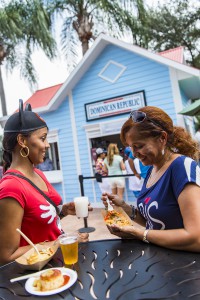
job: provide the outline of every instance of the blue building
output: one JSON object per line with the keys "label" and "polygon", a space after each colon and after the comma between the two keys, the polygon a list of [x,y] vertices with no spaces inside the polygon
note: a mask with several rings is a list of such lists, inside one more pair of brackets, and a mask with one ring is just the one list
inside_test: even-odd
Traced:
{"label": "blue building", "polygon": [[[121,126],[127,119],[131,110],[147,105],[158,106],[169,114],[175,123],[186,128],[193,133],[194,129],[194,121],[192,117],[184,116],[178,113],[193,102],[192,101],[200,98],[200,71],[185,64],[182,47],[156,54],[141,48],[104,35],[100,35],[71,74],[63,84],[36,92],[27,102],[31,103],[33,110],[41,115],[47,123],[49,128],[49,134],[48,139],[51,145],[49,155],[54,164],[54,170],[45,172],[48,178],[63,198],[64,202],[70,201],[81,194],[79,180],[79,174],[88,177],[94,177],[94,152],[97,147],[106,147],[109,142],[116,142],[119,148],[123,147],[119,137]],[[84,180],[84,192],[94,207],[101,206],[100,191],[95,179]],[[124,199],[130,202],[135,200],[127,187]],[[6,118],[1,118],[2,127],[5,122]]]}

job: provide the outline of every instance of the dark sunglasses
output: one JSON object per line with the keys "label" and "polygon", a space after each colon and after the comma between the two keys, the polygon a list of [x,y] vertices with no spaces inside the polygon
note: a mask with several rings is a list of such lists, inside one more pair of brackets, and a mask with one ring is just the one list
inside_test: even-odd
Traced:
{"label": "dark sunglasses", "polygon": [[145,112],[134,110],[136,111],[131,111],[130,116],[130,117],[133,121],[135,123],[140,123],[146,120],[150,121],[152,123],[156,126],[162,128],[165,132],[166,130],[162,126],[148,117]]}

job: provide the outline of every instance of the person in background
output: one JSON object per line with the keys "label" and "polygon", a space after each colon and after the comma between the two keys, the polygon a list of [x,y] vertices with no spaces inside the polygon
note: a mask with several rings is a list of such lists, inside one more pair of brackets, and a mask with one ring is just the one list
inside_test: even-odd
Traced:
{"label": "person in background", "polygon": [[[107,157],[104,160],[104,166],[103,168],[104,172],[108,172],[108,176],[115,175],[123,175],[123,171],[126,171],[124,162],[123,161],[123,157],[119,155],[119,150],[116,144],[115,144],[110,143],[108,147]],[[125,186],[125,179],[122,177],[112,177],[114,178],[109,178],[111,186],[112,192],[112,194],[116,194],[117,195],[122,199],[123,199],[124,190]]]}
{"label": "person in background", "polygon": [[135,175],[136,179],[136,181],[139,186],[135,193],[134,194],[136,197],[136,199],[139,195],[145,179],[150,166],[146,166],[136,157],[134,157],[132,151],[131,151],[129,155],[128,161],[131,169]]}
{"label": "person in background", "polygon": [[51,159],[47,157],[45,157],[43,162],[37,165],[36,168],[38,168],[40,170],[44,172],[45,171],[51,171],[55,168],[53,168],[53,163]]}
{"label": "person in background", "polygon": [[197,163],[199,156],[199,151],[198,144],[184,128],[173,125],[173,122],[169,115],[159,108],[150,106],[145,106],[136,111],[132,111],[129,118],[122,127],[121,134],[121,140],[123,144],[132,148],[134,157],[138,157],[145,166],[151,166],[144,181],[143,187],[137,200],[137,210],[127,204],[121,199],[115,195],[102,195],[102,199],[105,206],[107,205],[106,198],[108,197],[111,203],[121,207],[134,219],[132,226],[125,226],[121,227],[114,225],[110,227],[112,233],[125,238],[136,238],[147,243],[152,243],[167,248],[186,251],[200,252],[200,240],[199,236],[200,228],[200,169]]}
{"label": "person in background", "polygon": [[[141,173],[139,161],[136,157],[134,160],[131,159],[134,169],[134,173],[130,165],[129,161],[129,157],[131,154],[131,149],[130,147],[126,147],[124,151],[125,157],[126,157],[125,164],[127,174],[136,174],[136,173],[140,175]],[[129,184],[129,188],[133,193],[136,198],[137,198],[141,190],[144,180],[142,177],[139,178],[135,176],[132,176],[128,177]]]}
{"label": "person in background", "polygon": [[95,168],[96,174],[99,174],[98,181],[100,189],[102,193],[105,192],[111,193],[112,192],[111,189],[109,178],[101,178],[108,175],[108,173],[104,171],[103,166],[104,168],[104,160],[106,156],[106,152],[105,150],[101,148],[97,148],[96,151],[97,158]]}
{"label": "person in background", "polygon": [[[50,146],[47,140],[48,127],[44,120],[37,114],[31,111],[31,107],[29,103],[23,111],[23,103],[20,99],[19,111],[8,118],[4,128],[3,145],[3,160],[5,172],[0,182],[0,238],[1,242],[0,253],[0,265],[11,262],[23,254],[31,248],[26,241],[16,230],[18,228],[35,244],[46,241],[52,241],[57,240],[58,236],[62,233],[60,218],[69,214],[75,216],[75,209],[73,201],[62,205],[62,200],[59,194],[47,180],[43,173],[34,166],[43,162],[47,150]],[[83,241],[88,240],[88,234],[80,236]],[[41,190],[43,194],[40,193],[32,184]]]}

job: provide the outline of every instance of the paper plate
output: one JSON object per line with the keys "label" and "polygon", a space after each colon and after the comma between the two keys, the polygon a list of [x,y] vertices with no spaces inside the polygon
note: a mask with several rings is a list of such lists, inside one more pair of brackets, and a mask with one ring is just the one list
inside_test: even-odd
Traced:
{"label": "paper plate", "polygon": [[[123,215],[127,221],[128,224],[126,225],[132,225],[132,220],[130,218],[122,208],[117,206],[114,206],[114,211],[115,211]],[[109,212],[108,211],[104,209],[105,210],[101,210],[101,212],[103,216],[105,224],[107,225],[105,219],[106,216]]]}
{"label": "paper plate", "polygon": [[59,288],[48,291],[37,291],[33,285],[35,279],[36,279],[40,277],[32,277],[27,280],[25,284],[25,288],[28,293],[39,296],[47,296],[59,293],[69,288],[76,282],[77,278],[77,273],[73,270],[66,268],[62,267],[64,268],[56,268],[46,269],[45,271],[53,269],[57,269],[61,271],[63,275],[68,275],[70,278],[68,282],[64,285]]}
{"label": "paper plate", "polygon": [[27,262],[27,258],[30,257],[31,254],[35,252],[34,248],[31,249],[15,260],[18,265],[22,268],[28,270],[35,270],[39,271],[52,259],[56,252],[59,246],[59,243],[55,241],[51,241],[53,242],[47,242],[39,244],[36,245],[39,251],[40,250],[45,249],[49,247],[51,247],[54,252],[53,254],[46,259],[32,264],[28,264]]}

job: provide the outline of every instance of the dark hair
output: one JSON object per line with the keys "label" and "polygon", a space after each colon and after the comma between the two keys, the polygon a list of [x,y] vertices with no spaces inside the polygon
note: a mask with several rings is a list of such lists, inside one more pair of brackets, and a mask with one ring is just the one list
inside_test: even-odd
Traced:
{"label": "dark hair", "polygon": [[120,137],[123,144],[127,146],[126,140],[126,136],[127,132],[133,128],[136,128],[138,133],[144,138],[155,137],[160,136],[163,130],[167,131],[168,136],[167,145],[170,150],[177,153],[188,156],[196,160],[199,160],[199,155],[198,142],[193,139],[189,132],[188,132],[183,128],[179,126],[174,126],[172,120],[167,113],[166,113],[161,109],[157,107],[150,106],[146,106],[138,110],[145,113],[148,118],[144,119],[145,120],[139,123],[136,123],[130,118],[123,124]]}
{"label": "dark hair", "polygon": [[103,152],[99,154],[96,153],[96,157],[98,158],[105,152]]}
{"label": "dark hair", "polygon": [[[3,148],[3,162],[4,172],[9,168],[12,162],[12,153],[14,150],[18,142],[17,139],[17,135],[18,137],[19,133],[4,133],[2,144]],[[26,137],[30,136],[31,134],[31,132],[27,133],[23,133],[23,136]]]}
{"label": "dark hair", "polygon": [[12,162],[12,153],[14,150],[18,142],[17,140],[17,136],[21,133],[24,137],[27,137],[31,135],[31,133],[38,129],[46,127],[48,128],[46,122],[36,113],[32,112],[31,104],[27,103],[24,110],[23,107],[23,102],[20,98],[19,100],[19,111],[10,116],[7,121],[4,128],[4,135],[2,143],[3,147],[3,157],[4,171],[6,171],[10,166]]}

